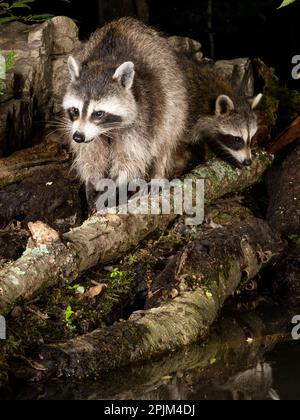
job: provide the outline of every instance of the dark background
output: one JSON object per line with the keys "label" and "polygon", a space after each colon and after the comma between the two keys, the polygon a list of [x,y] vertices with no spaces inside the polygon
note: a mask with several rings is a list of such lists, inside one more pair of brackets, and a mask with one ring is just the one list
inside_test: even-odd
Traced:
{"label": "dark background", "polygon": [[67,15],[77,20],[81,38],[85,39],[94,30],[105,22],[118,17],[128,15],[138,15],[140,6],[144,1],[148,7],[148,15],[143,16],[144,20],[168,34],[186,36],[199,40],[202,44],[205,55],[209,57],[229,59],[239,57],[260,57],[271,67],[275,68],[283,83],[298,90],[300,81],[293,81],[291,75],[292,66],[291,61],[293,56],[300,55],[300,38],[299,34],[300,18],[300,1],[285,8],[277,10],[282,0],[212,0],[213,12],[211,23],[213,28],[209,30],[208,7],[209,0],[144,0],[72,0],[70,4],[58,0],[52,0],[46,8],[42,1],[39,6],[39,11]]}

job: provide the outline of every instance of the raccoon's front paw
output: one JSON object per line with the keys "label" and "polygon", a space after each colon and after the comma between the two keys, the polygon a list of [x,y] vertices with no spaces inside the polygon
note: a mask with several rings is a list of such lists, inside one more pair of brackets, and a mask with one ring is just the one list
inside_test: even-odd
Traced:
{"label": "raccoon's front paw", "polygon": [[97,213],[97,211],[96,202],[94,201],[88,203],[88,217],[90,217]]}

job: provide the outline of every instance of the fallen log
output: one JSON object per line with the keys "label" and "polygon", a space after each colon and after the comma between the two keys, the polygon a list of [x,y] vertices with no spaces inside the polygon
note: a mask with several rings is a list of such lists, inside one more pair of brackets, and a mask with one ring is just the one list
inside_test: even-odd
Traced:
{"label": "fallen log", "polygon": [[[19,298],[29,299],[43,286],[49,286],[60,282],[73,281],[83,272],[99,263],[104,263],[118,259],[124,253],[134,247],[151,233],[159,229],[163,230],[176,218],[176,214],[164,215],[104,215],[96,214],[79,227],[64,235],[58,240],[48,243],[41,243],[37,246],[30,242],[23,256],[18,260],[3,267],[0,271],[0,313],[6,314]],[[263,151],[259,151],[250,169],[236,169],[228,164],[215,159],[204,165],[199,166],[186,178],[191,179],[205,179],[205,198],[208,203],[231,192],[241,191],[259,181],[265,171],[270,165],[272,161],[272,156]]]}
{"label": "fallen log", "polygon": [[289,247],[282,259],[276,266],[271,275],[273,279],[273,287],[280,297],[287,299],[296,306],[299,305],[300,295],[300,202],[300,140],[291,149],[289,153],[281,163],[273,168],[266,177],[268,190],[270,199],[267,217],[270,224],[289,240]]}
{"label": "fallen log", "polygon": [[233,294],[243,279],[247,281],[255,277],[265,263],[269,263],[282,253],[284,246],[279,235],[271,230],[267,223],[252,216],[243,222],[217,229],[198,240],[197,239],[185,248],[178,258],[175,273],[179,296],[174,299],[164,301],[159,307],[134,313],[127,321],[117,323],[110,327],[105,327],[83,336],[61,343],[44,346],[39,353],[43,368],[40,376],[71,377],[78,379],[99,375],[103,371],[149,360],[204,339],[207,335],[226,299]]}
{"label": "fallen log", "polygon": [[286,252],[282,259],[276,266],[272,275],[273,280],[272,285],[275,292],[279,297],[295,307],[298,311],[300,300],[300,237],[296,236],[291,238],[291,243],[289,248]]}
{"label": "fallen log", "polygon": [[288,128],[275,139],[272,143],[268,144],[267,149],[270,153],[275,154],[279,153],[281,151],[288,146],[293,143],[300,138],[300,117],[298,117]]}
{"label": "fallen log", "polygon": [[[85,273],[76,281],[77,285],[64,287],[60,284],[44,292],[31,302],[26,302],[15,307],[11,314],[7,319],[7,328],[10,332],[10,336],[17,339],[22,349],[18,354],[20,362],[16,362],[16,352],[7,342],[2,351],[2,364],[0,359],[0,384],[7,382],[7,370],[12,370],[17,379],[22,381],[26,378],[32,377],[32,366],[24,364],[24,358],[31,358],[39,347],[41,342],[52,343],[73,338],[76,330],[76,336],[86,334],[104,325],[111,325],[121,319],[126,319],[136,308],[147,309],[152,300],[158,296],[157,287],[165,291],[168,299],[168,289],[176,279],[166,278],[170,261],[197,235],[198,240],[201,235],[228,224],[236,224],[252,216],[251,211],[243,206],[243,197],[232,196],[218,200],[206,208],[205,223],[199,227],[187,226],[183,218],[178,219],[174,225],[158,238],[154,235],[147,241],[139,246],[136,251],[130,253],[114,266],[104,267],[99,265]],[[44,231],[38,228],[38,224],[30,224],[35,242],[51,242],[57,234],[55,231]],[[67,307],[71,308],[74,314],[70,324],[66,323],[65,312]],[[84,295],[78,293],[78,287],[85,291]],[[160,287],[157,279],[165,280]],[[9,361],[12,354],[14,355],[12,365]],[[96,296],[91,299],[91,293]]]}
{"label": "fallen log", "polygon": [[300,177],[300,141],[298,141],[286,157],[280,164],[275,166],[268,174],[266,178],[268,191],[270,199],[267,215],[267,219],[272,227],[276,229],[282,234],[286,236],[293,235],[300,235],[300,185],[299,181]]}
{"label": "fallen log", "polygon": [[[203,399],[209,398],[225,390],[224,384],[230,382],[232,386],[226,391],[242,391],[241,388],[236,389],[236,385],[241,386],[241,381],[235,384],[233,380],[236,376],[246,375],[253,367],[265,361],[267,355],[277,343],[282,343],[286,339],[290,339],[290,321],[292,314],[285,305],[282,309],[271,302],[268,306],[251,313],[242,311],[222,317],[218,322],[218,328],[212,332],[204,343],[198,343],[142,365],[133,365],[106,372],[100,381],[85,382],[81,383],[61,380],[55,382],[55,388],[52,382],[40,383],[36,386],[25,385],[23,389],[18,389],[17,399],[44,399],[51,400],[77,398],[88,400],[120,400],[161,399],[162,395],[167,399],[190,399],[191,389],[190,384],[195,384],[199,393],[199,388],[203,390]],[[12,369],[19,379],[30,377],[34,378],[36,373],[29,365],[26,373],[26,367],[15,364]],[[243,381],[245,388],[249,385],[255,396],[263,390],[258,388],[257,378],[253,377],[251,382]],[[267,372],[260,370],[262,376]]]}
{"label": "fallen log", "polygon": [[0,188],[2,188],[21,181],[28,177],[33,175],[39,171],[40,167],[51,164],[54,171],[60,168],[62,164],[67,162],[70,160],[70,156],[66,151],[62,149],[59,143],[49,139],[49,140],[31,148],[17,152],[6,158],[2,158],[0,161]]}

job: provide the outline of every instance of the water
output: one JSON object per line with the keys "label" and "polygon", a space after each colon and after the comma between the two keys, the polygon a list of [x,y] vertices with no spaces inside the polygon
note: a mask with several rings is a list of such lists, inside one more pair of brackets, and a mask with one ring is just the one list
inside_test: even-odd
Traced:
{"label": "water", "polygon": [[36,386],[19,386],[13,390],[14,398],[30,400],[143,400],[300,400],[300,341],[293,341],[291,335],[292,328],[290,322],[294,311],[276,307],[262,313],[233,314],[224,316],[218,322],[207,343],[195,345],[147,364],[120,369],[114,372],[105,373],[98,379],[86,384],[77,384],[53,382]]}

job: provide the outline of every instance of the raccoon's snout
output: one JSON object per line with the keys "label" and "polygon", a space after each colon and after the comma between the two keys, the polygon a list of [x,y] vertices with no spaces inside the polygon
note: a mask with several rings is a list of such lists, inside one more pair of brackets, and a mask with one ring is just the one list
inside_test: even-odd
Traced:
{"label": "raccoon's snout", "polygon": [[77,143],[81,143],[85,142],[85,135],[83,133],[76,131],[74,135],[73,136],[73,140]]}
{"label": "raccoon's snout", "polygon": [[250,167],[252,164],[252,160],[251,159],[247,159],[243,161],[243,166]]}

